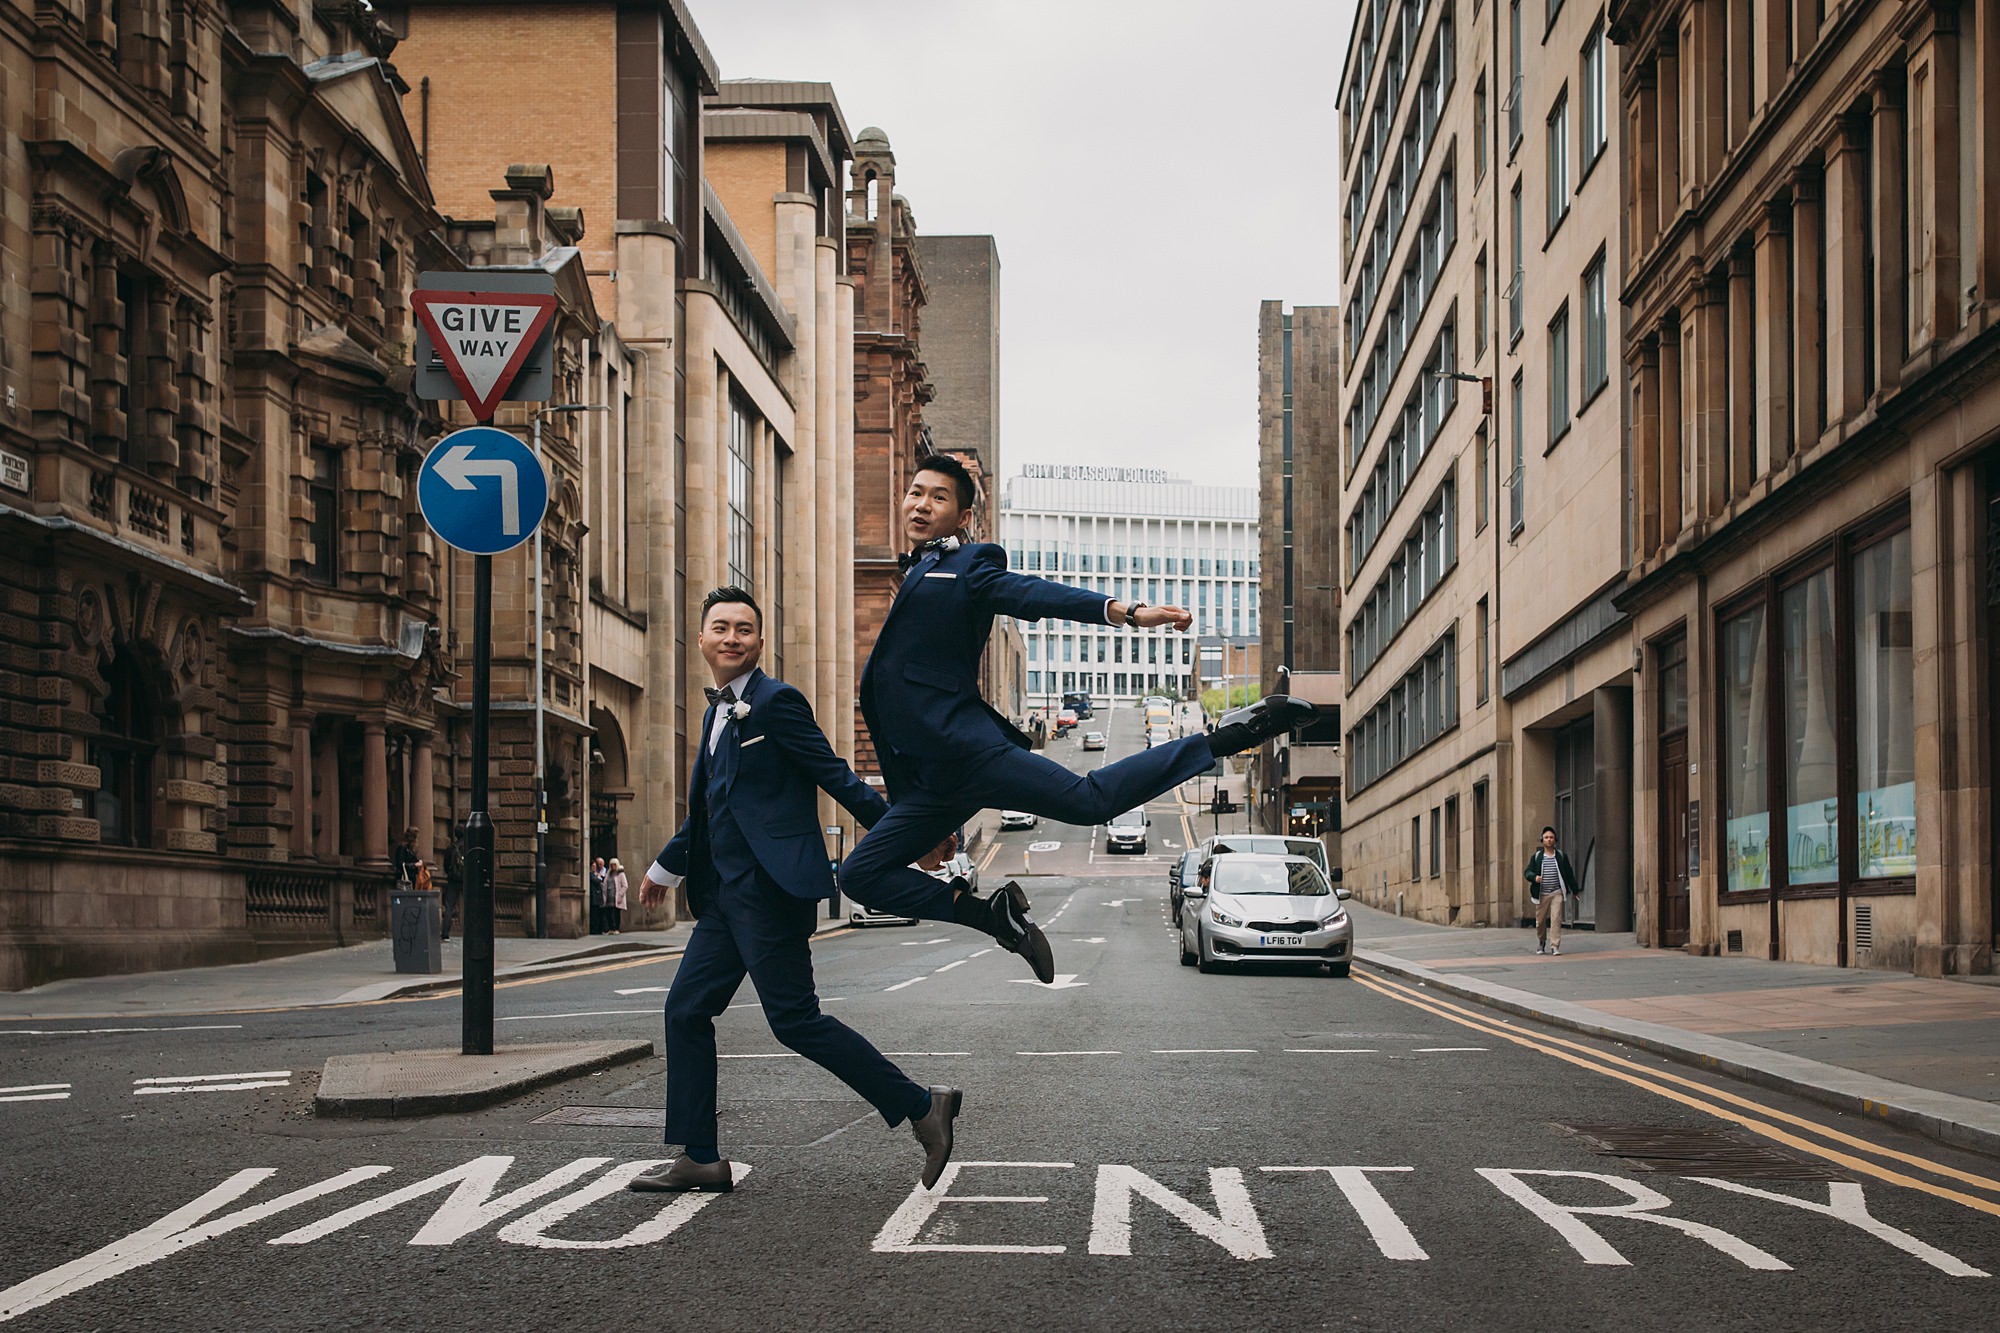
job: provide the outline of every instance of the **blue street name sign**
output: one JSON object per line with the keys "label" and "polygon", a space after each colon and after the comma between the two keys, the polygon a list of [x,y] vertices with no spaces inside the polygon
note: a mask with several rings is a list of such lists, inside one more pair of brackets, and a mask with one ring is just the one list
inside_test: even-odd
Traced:
{"label": "blue street name sign", "polygon": [[427,523],[436,534],[455,549],[478,555],[494,555],[511,549],[529,538],[544,518],[549,491],[546,473],[532,451],[516,437],[497,428],[481,426],[458,430],[440,440],[425,459],[418,477],[418,501]]}

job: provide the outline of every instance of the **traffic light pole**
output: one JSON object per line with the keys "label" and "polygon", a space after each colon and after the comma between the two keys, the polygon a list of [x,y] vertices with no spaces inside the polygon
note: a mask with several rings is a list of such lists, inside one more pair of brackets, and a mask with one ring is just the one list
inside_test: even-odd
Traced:
{"label": "traffic light pole", "polygon": [[465,826],[465,870],[467,882],[464,906],[462,996],[462,1054],[490,1055],[494,1048],[494,827],[488,813],[492,590],[492,556],[475,555],[474,576],[473,678],[470,811]]}

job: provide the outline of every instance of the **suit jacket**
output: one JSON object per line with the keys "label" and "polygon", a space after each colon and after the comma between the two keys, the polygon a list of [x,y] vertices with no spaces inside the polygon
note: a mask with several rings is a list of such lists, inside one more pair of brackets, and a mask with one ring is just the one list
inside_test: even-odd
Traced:
{"label": "suit jacket", "polygon": [[707,746],[717,706],[705,710],[689,790],[689,817],[655,860],[665,871],[686,878],[691,905],[698,916],[723,875],[748,873],[750,866],[715,866],[709,830],[710,767],[715,765],[727,792],[728,808],[760,868],[787,891],[807,900],[832,897],[836,887],[820,826],[815,790],[824,790],[868,828],[887,812],[887,802],[834,753],[801,692],[757,669],[744,682],[740,699],[751,707],[747,718],[725,726],[713,756]]}
{"label": "suit jacket", "polygon": [[949,552],[929,551],[908,572],[865,665],[860,682],[860,705],[892,795],[916,778],[918,756],[931,752],[959,756],[1009,743],[1029,749],[1030,740],[979,696],[979,667],[994,615],[1003,614],[1027,621],[1054,618],[1096,624],[1108,623],[1108,596],[1048,580],[1008,572],[1004,547],[989,543],[969,543]]}

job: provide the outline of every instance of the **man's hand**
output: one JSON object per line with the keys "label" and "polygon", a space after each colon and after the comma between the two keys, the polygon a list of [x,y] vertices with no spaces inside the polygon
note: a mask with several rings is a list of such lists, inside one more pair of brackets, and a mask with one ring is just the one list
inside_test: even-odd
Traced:
{"label": "man's hand", "polygon": [[640,894],[640,901],[643,906],[653,907],[665,902],[669,891],[667,887],[648,878],[643,883]]}
{"label": "man's hand", "polygon": [[1136,618],[1127,611],[1128,619],[1139,628],[1169,626],[1179,632],[1187,632],[1192,626],[1192,614],[1189,610],[1175,606],[1147,604],[1139,608]]}
{"label": "man's hand", "polygon": [[928,872],[934,872],[956,853],[958,845],[957,834],[952,834],[917,861],[918,867]]}

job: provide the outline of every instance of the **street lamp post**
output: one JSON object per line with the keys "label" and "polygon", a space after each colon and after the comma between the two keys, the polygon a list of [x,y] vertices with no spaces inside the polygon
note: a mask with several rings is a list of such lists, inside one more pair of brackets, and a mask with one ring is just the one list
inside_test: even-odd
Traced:
{"label": "street lamp post", "polygon": [[[533,679],[534,782],[536,830],[535,847],[536,938],[547,938],[549,921],[546,845],[548,827],[547,780],[544,752],[544,661],[543,524],[536,524],[533,535],[534,656]],[[532,450],[539,464],[542,460],[542,428],[544,418],[551,415],[610,411],[607,405],[567,403],[537,409],[532,418]]]}

